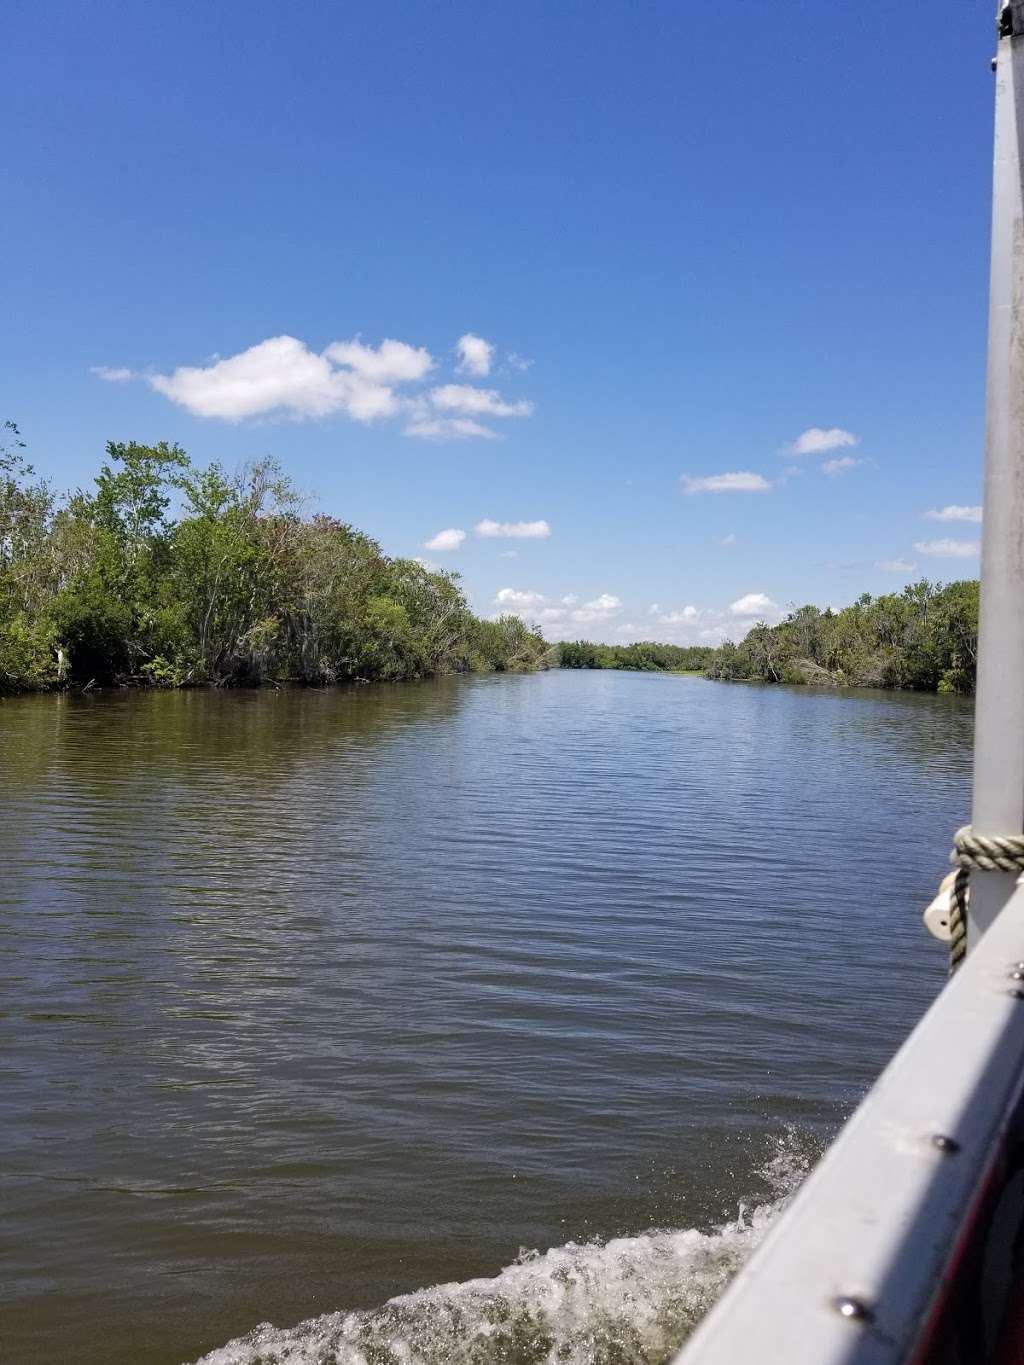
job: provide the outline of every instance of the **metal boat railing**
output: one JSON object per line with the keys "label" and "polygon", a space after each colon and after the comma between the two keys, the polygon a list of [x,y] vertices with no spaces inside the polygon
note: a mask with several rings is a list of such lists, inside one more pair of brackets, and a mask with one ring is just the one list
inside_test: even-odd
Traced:
{"label": "metal boat railing", "polygon": [[[1024,891],[1022,886],[911,1035],[766,1240],[678,1357],[679,1365],[840,1365],[893,1365],[897,1362],[959,1360],[975,1365],[992,1358],[1001,1329],[1004,1299],[993,1286],[1009,1287],[1011,1242],[997,1210],[1007,1190],[1020,1218],[1024,1205],[1017,1187],[1024,1088]],[[972,1345],[967,1354],[945,1354],[962,1334]]]}
{"label": "metal boat railing", "polygon": [[[677,1365],[1004,1365],[1024,1361],[1024,892],[1013,872],[972,872],[967,959],[899,1052],[775,1228],[677,1358]],[[987,429],[972,821],[976,834],[1004,835],[1024,832],[1024,0],[999,6],[987,395]]]}

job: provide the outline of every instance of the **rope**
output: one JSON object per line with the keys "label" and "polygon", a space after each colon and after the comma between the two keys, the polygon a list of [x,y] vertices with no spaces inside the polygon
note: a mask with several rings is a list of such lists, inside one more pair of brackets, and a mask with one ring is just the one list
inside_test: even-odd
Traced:
{"label": "rope", "polygon": [[986,836],[973,834],[972,826],[966,824],[956,832],[950,860],[957,868],[950,896],[949,931],[950,963],[949,971],[952,976],[965,958],[967,947],[968,897],[970,872],[974,869],[1024,874],[1024,834],[1011,836]]}

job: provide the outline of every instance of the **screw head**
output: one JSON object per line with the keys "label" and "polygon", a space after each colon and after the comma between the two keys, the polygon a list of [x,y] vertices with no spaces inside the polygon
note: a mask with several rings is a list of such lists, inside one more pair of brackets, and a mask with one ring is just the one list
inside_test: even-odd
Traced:
{"label": "screw head", "polygon": [[953,1138],[946,1134],[938,1133],[931,1136],[931,1142],[934,1147],[945,1154],[954,1154],[960,1151],[960,1143]]}
{"label": "screw head", "polygon": [[874,1314],[871,1308],[864,1301],[852,1296],[839,1296],[833,1302],[833,1306],[839,1315],[849,1320],[869,1323],[874,1320]]}

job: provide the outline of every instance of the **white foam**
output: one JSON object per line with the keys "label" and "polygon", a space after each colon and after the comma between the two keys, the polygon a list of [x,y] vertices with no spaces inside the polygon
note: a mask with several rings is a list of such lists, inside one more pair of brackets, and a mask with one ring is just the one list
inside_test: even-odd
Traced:
{"label": "white foam", "polygon": [[439,1285],[394,1298],[374,1310],[331,1313],[283,1330],[266,1324],[203,1357],[196,1365],[661,1365],[687,1336],[778,1216],[807,1169],[808,1162],[783,1144],[762,1173],[778,1197],[712,1230],[655,1231],[602,1243],[566,1244],[543,1253],[527,1252],[493,1278]]}

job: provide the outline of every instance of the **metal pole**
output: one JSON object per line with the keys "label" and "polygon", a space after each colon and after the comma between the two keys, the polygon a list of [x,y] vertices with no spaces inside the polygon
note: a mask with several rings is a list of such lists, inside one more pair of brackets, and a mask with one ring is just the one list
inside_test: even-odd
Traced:
{"label": "metal pole", "polygon": [[[1024,0],[999,4],[996,73],[994,165],[987,384],[987,423],[972,822],[979,835],[1024,832],[1024,206],[1021,117],[1024,112]],[[972,875],[969,946],[975,943],[1009,899],[1016,875],[977,871]]]}

